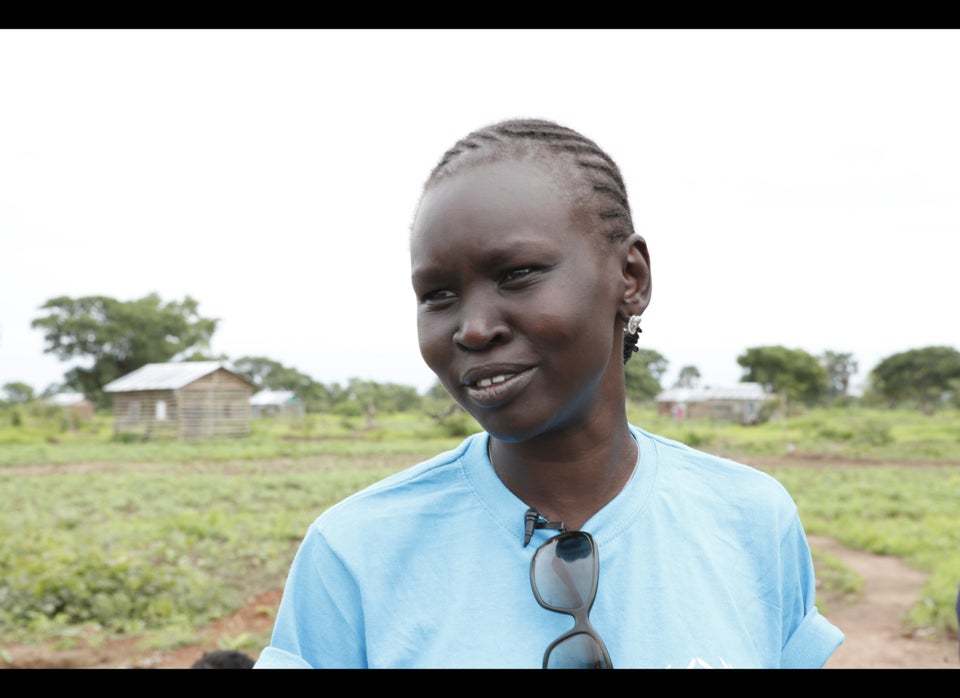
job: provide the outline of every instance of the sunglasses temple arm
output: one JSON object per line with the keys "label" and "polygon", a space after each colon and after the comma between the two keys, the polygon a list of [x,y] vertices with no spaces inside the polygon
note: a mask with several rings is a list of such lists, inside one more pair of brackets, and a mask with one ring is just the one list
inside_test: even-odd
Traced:
{"label": "sunglasses temple arm", "polygon": [[554,529],[562,532],[566,530],[562,522],[550,522],[535,509],[531,507],[525,512],[524,529],[525,527],[523,547],[526,547],[529,543],[535,529],[540,528]]}

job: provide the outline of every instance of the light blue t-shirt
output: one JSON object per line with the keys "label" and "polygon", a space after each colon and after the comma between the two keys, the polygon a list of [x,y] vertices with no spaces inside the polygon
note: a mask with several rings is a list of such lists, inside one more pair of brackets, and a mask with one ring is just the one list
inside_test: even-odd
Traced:
{"label": "light blue t-shirt", "polygon": [[[510,492],[498,478],[487,456],[487,433],[469,436],[455,449],[382,480],[332,506],[312,523],[291,566],[269,646],[262,651],[254,668],[293,667],[370,668],[540,668],[547,645],[574,625],[571,616],[546,610],[535,601],[528,572],[534,551],[557,531],[538,529],[528,547],[523,545],[526,504]],[[606,643],[614,668],[820,668],[844,639],[844,634],[816,611],[813,563],[794,501],[776,479],[758,470],[705,453],[631,426],[639,445],[639,466],[620,494],[582,526],[597,542],[600,565],[598,594],[589,619]]]}

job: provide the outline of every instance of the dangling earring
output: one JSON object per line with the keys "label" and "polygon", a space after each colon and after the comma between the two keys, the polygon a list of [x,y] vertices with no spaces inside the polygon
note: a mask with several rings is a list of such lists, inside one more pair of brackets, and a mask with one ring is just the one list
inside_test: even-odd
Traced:
{"label": "dangling earring", "polygon": [[631,315],[624,327],[624,343],[623,352],[624,364],[626,364],[632,354],[638,351],[638,346],[639,334],[643,331],[639,328],[641,316],[637,315]]}

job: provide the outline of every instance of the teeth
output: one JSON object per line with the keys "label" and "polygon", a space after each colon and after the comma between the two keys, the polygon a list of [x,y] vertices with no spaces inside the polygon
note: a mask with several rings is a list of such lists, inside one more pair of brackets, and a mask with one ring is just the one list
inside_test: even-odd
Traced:
{"label": "teeth", "polygon": [[483,378],[477,382],[477,386],[481,388],[485,388],[495,384],[501,383],[505,381],[508,377],[507,375],[499,375],[489,378]]}

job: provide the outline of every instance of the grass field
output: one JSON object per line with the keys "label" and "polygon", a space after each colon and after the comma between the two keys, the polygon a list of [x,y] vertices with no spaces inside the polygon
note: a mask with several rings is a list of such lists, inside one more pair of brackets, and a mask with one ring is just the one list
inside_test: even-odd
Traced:
{"label": "grass field", "polygon": [[[15,426],[8,412],[0,411],[0,636],[7,642],[95,643],[117,634],[144,633],[160,644],[186,642],[197,627],[233,611],[249,594],[280,586],[297,545],[309,522],[327,506],[369,483],[459,442],[461,429],[444,428],[419,415],[382,416],[370,429],[362,420],[314,415],[299,423],[269,420],[255,423],[251,437],[230,441],[114,443],[108,416],[78,425],[58,414],[21,414]],[[756,427],[666,418],[640,406],[631,408],[631,421],[650,430],[724,456],[755,459],[786,486],[797,502],[806,529],[862,549],[899,557],[931,575],[908,620],[917,627],[957,630],[953,607],[960,578],[960,416],[955,410],[926,417],[918,413],[875,410],[816,410]],[[856,594],[857,578],[814,551],[820,582]],[[797,465],[800,454],[817,456],[816,465]],[[262,643],[263,638],[237,638],[237,645]]]}

